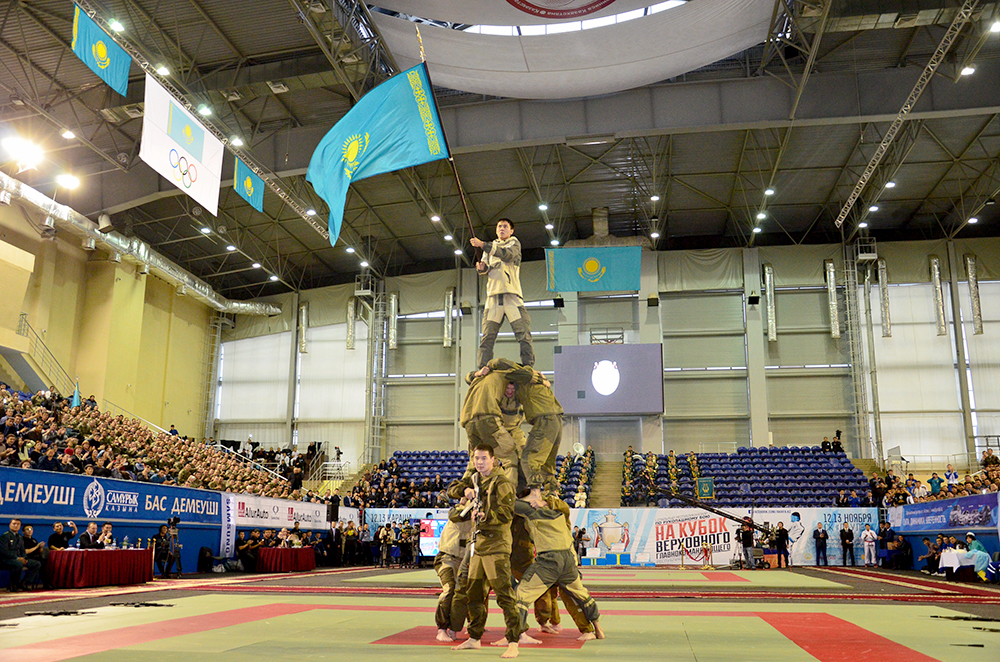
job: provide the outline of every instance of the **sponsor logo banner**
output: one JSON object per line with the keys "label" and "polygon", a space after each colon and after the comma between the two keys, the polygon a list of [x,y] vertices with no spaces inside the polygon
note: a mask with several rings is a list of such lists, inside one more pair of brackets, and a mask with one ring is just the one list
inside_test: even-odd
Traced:
{"label": "sponsor logo banner", "polygon": [[297,521],[302,529],[327,529],[327,504],[284,500],[244,494],[225,493],[226,500],[232,498],[234,527],[277,528],[292,527]]}
{"label": "sponsor logo banner", "polygon": [[998,525],[999,498],[997,494],[984,494],[924,503],[910,504],[889,509],[888,519],[894,529],[899,533],[956,530],[966,531],[970,529],[996,529]]}
{"label": "sponsor logo banner", "polygon": [[[412,520],[433,519],[447,519],[449,509],[429,508],[367,508],[365,512],[365,520],[373,534],[376,528],[390,522],[408,522]],[[343,507],[340,514],[343,514]]]}
{"label": "sponsor logo banner", "polygon": [[158,522],[177,515],[186,523],[218,524],[220,518],[220,495],[216,492],[136,482],[63,474],[45,471],[0,468],[0,517],[6,516],[125,520]]}

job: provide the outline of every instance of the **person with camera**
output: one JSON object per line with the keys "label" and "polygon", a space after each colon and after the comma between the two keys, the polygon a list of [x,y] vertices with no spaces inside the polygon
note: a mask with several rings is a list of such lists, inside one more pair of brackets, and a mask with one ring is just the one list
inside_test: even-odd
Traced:
{"label": "person with camera", "polygon": [[743,562],[745,569],[753,570],[755,566],[753,557],[754,537],[754,531],[750,524],[745,522],[738,533],[738,537],[743,549]]}
{"label": "person with camera", "polygon": [[175,539],[169,532],[169,526],[165,524],[160,526],[157,534],[153,536],[154,560],[159,571],[162,579],[169,579],[173,565],[176,559],[173,547]]}

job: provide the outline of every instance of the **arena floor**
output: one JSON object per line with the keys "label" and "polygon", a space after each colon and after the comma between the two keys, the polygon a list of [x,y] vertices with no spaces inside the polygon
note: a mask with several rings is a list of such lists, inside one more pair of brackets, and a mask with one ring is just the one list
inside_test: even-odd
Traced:
{"label": "arena floor", "polygon": [[[582,571],[599,602],[606,640],[580,643],[565,612],[563,633],[554,636],[530,630],[544,644],[521,647],[521,658],[533,660],[730,660],[853,662],[862,659],[921,661],[932,660],[995,661],[1000,647],[1000,589],[951,584],[915,573],[803,568],[751,572],[598,568]],[[361,654],[367,662],[423,660],[429,655],[496,659],[502,650],[492,647],[460,654],[433,640],[434,580],[433,571],[352,569],[289,575],[206,575],[133,587],[0,595],[0,647],[4,658],[49,662],[72,659],[149,661],[236,660],[326,660]],[[503,637],[502,618],[493,606],[484,643]]]}

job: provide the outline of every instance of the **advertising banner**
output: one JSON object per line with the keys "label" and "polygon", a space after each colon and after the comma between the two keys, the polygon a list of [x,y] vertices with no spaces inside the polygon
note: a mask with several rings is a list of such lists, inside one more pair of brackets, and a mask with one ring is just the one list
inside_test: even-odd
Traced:
{"label": "advertising banner", "polygon": [[427,508],[367,508],[365,512],[365,521],[374,535],[375,530],[388,522],[400,522],[413,520],[434,519],[443,520],[448,518],[449,509]]}
{"label": "advertising banner", "polygon": [[[703,563],[703,546],[708,545],[708,563],[712,565],[729,565],[742,551],[736,536],[740,523],[697,508],[654,509],[650,508],[624,508],[619,509],[575,509],[571,511],[571,520],[574,527],[586,528],[588,538],[584,565],[623,565],[636,566],[681,565],[682,555],[686,565]],[[841,565],[843,556],[839,532],[846,522],[854,534],[855,559],[863,558],[860,534],[866,524],[877,527],[877,510],[873,508],[786,508],[782,509],[756,509],[752,514],[756,523],[775,528],[780,521],[789,532],[789,552],[793,565],[814,565],[816,556],[815,540],[812,533],[820,524],[827,534],[827,553],[829,565]],[[724,509],[728,513],[741,518],[750,514],[749,509]]]}
{"label": "advertising banner", "polygon": [[297,521],[302,529],[328,529],[326,504],[286,500],[243,494],[224,493],[224,499],[230,502],[229,506],[232,510],[232,517],[235,528],[270,528],[274,529],[291,528]]}
{"label": "advertising banner", "polygon": [[164,523],[167,519],[177,515],[185,524],[202,523],[218,526],[220,519],[220,494],[216,492],[130,481],[125,481],[45,471],[8,468],[0,468],[0,518],[19,516],[23,518],[60,520],[71,519],[122,522]]}
{"label": "advertising banner", "polygon": [[924,503],[910,504],[889,509],[888,519],[894,529],[899,533],[922,532],[964,531],[979,529],[988,529],[992,531],[998,527],[998,494],[984,494]]}

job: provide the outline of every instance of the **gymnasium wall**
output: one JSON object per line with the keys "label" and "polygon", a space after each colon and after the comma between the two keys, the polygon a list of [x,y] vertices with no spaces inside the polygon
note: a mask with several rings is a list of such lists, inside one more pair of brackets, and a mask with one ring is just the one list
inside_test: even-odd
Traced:
{"label": "gymnasium wall", "polygon": [[55,240],[43,239],[39,231],[41,220],[36,212],[24,213],[18,205],[0,206],[0,240],[34,257],[33,267],[22,297],[7,281],[2,285],[7,296],[20,298],[19,309],[72,379],[79,378],[83,397],[93,394],[101,404],[105,400],[165,428],[174,423],[183,434],[200,435],[203,430],[205,391],[207,370],[205,348],[213,311],[193,298],[176,296],[172,287],[154,276],[137,274],[134,266],[126,263],[114,264],[103,251],[85,252],[74,235],[58,234]]}

